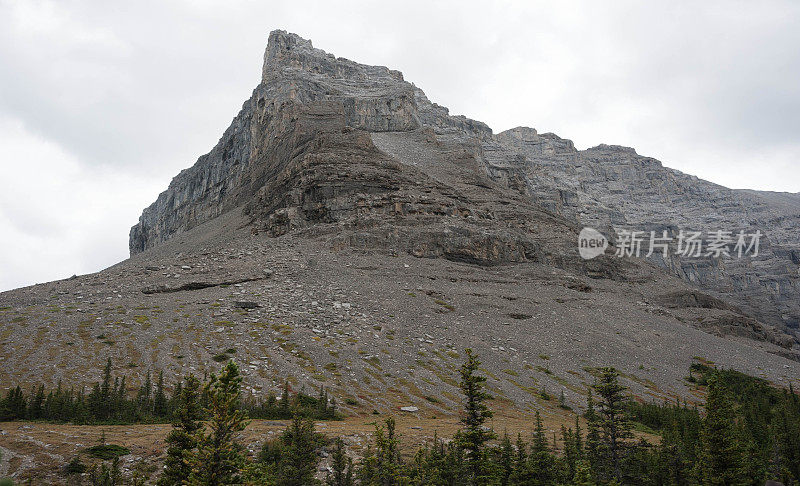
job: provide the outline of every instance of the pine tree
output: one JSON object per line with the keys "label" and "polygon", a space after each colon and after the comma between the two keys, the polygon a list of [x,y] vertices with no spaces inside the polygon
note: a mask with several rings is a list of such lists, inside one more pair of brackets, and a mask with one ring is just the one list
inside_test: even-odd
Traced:
{"label": "pine tree", "polygon": [[659,466],[657,470],[653,472],[660,482],[664,484],[670,484],[681,485],[688,484],[689,477],[687,461],[683,450],[682,443],[675,426],[672,426],[663,431],[662,436],[661,443],[658,450],[659,460],[658,459]]}
{"label": "pine tree", "polygon": [[120,460],[119,456],[115,456],[112,461],[112,465],[110,471],[110,486],[122,486],[123,483],[122,478],[122,473],[120,467]]}
{"label": "pine tree", "polygon": [[290,415],[290,403],[289,386],[289,382],[286,378],[282,392],[279,408],[282,418],[288,418]]}
{"label": "pine tree", "polygon": [[579,416],[576,414],[575,421],[574,449],[575,450],[576,460],[583,460],[583,445],[582,432],[581,430]]}
{"label": "pine tree", "polygon": [[597,484],[594,479],[592,473],[592,469],[588,462],[583,460],[576,463],[576,471],[571,484],[574,486],[596,486]]}
{"label": "pine tree", "polygon": [[352,459],[346,455],[343,441],[339,436],[335,440],[335,447],[333,452],[331,466],[332,472],[326,479],[326,486],[353,486],[353,468]]}
{"label": "pine tree", "polygon": [[130,413],[130,410],[126,410],[127,399],[126,395],[127,391],[126,377],[122,376],[117,392],[117,394],[114,398],[116,411],[119,415]]}
{"label": "pine tree", "polygon": [[164,382],[163,371],[160,371],[153,400],[153,414],[155,417],[162,418],[166,417],[168,413],[168,401],[164,389]]}
{"label": "pine tree", "polygon": [[396,424],[394,418],[390,417],[385,422],[385,427],[376,424],[374,438],[375,445],[374,449],[370,447],[362,462],[364,466],[359,473],[361,486],[392,486],[405,483],[408,479],[399,455],[399,440],[396,433]]}
{"label": "pine tree", "polygon": [[563,409],[569,410],[570,408],[566,401],[566,400],[563,388],[560,392],[559,399],[559,407]]}
{"label": "pine tree", "polygon": [[504,486],[511,484],[510,479],[514,471],[514,454],[513,447],[507,432],[506,430],[500,443],[499,452],[500,478],[500,484]]}
{"label": "pine tree", "polygon": [[3,420],[12,420],[23,419],[26,417],[27,409],[27,401],[20,386],[19,385],[14,388],[9,389],[2,408],[2,414]]}
{"label": "pine tree", "polygon": [[702,422],[701,437],[701,449],[697,468],[698,472],[698,478],[702,484],[715,485],[732,485],[743,484],[742,469],[742,451],[736,428],[736,414],[731,400],[720,379],[713,375],[708,381],[708,393],[706,401],[706,414]]}
{"label": "pine tree", "polygon": [[600,444],[599,421],[599,417],[594,407],[594,403],[591,388],[588,393],[587,402],[587,410],[585,414],[587,422],[587,433],[585,443],[585,457],[591,470],[596,472],[600,463]]}
{"label": "pine tree", "polygon": [[99,382],[97,382],[93,385],[92,390],[87,398],[88,413],[91,419],[95,421],[102,418],[105,405],[102,400],[101,386]]}
{"label": "pine tree", "polygon": [[28,418],[31,420],[36,420],[42,418],[44,413],[44,400],[45,402],[44,386],[40,385],[36,391],[32,396],[30,402],[28,410]]}
{"label": "pine tree", "polygon": [[281,439],[282,448],[277,467],[277,485],[282,486],[303,486],[313,483],[317,465],[316,444],[314,429],[314,421],[310,418],[304,418],[296,413],[291,424],[283,433]]}
{"label": "pine tree", "polygon": [[321,419],[326,418],[328,411],[328,396],[327,391],[321,385],[319,395],[317,401],[317,417]]}
{"label": "pine tree", "polygon": [[188,460],[192,470],[187,484],[198,486],[218,486],[237,483],[239,479],[239,472],[244,462],[244,454],[240,445],[235,442],[235,434],[243,430],[248,425],[244,414],[240,409],[240,386],[242,379],[237,365],[231,360],[222,370],[219,377],[212,375],[204,390],[209,404],[205,414],[209,417],[208,432],[200,430],[196,435],[197,450],[190,454]]}
{"label": "pine tree", "polygon": [[101,389],[101,399],[107,403],[110,397],[111,378],[111,374],[112,366],[111,358],[109,357],[106,364],[104,368]]}
{"label": "pine tree", "polygon": [[537,410],[536,415],[536,424],[533,439],[530,450],[529,459],[529,467],[532,480],[537,484],[550,484],[553,480],[553,457],[548,448],[547,440],[539,412]]}
{"label": "pine tree", "polygon": [[137,405],[140,418],[143,418],[151,415],[152,409],[152,392],[151,373],[148,371],[145,379],[137,395]]}
{"label": "pine tree", "polygon": [[625,414],[624,407],[627,400],[625,393],[626,388],[618,382],[619,373],[616,369],[608,367],[600,368],[600,375],[597,382],[593,387],[600,397],[597,412],[603,447],[603,451],[600,470],[611,478],[622,481],[622,465],[628,444],[627,440],[632,437],[631,425]]}
{"label": "pine tree", "polygon": [[337,403],[335,397],[331,397],[330,399],[330,403],[326,413],[327,413],[326,418],[332,419],[336,419],[337,417]]}
{"label": "pine tree", "polygon": [[567,469],[567,477],[570,478],[574,477],[576,463],[578,459],[576,449],[575,438],[572,429],[567,429],[562,423],[561,430],[562,440],[564,447],[563,459]]}
{"label": "pine tree", "polygon": [[493,397],[482,390],[487,378],[474,374],[479,370],[480,362],[470,348],[466,349],[467,361],[461,366],[461,389],[465,396],[464,414],[461,420],[463,428],[458,435],[458,442],[464,450],[469,476],[469,484],[486,484],[490,475],[490,466],[486,458],[486,444],[496,437],[494,433],[483,429],[485,422],[493,415],[485,403]]}
{"label": "pine tree", "polygon": [[173,424],[173,429],[168,435],[165,441],[169,444],[164,470],[157,484],[161,486],[181,485],[188,480],[191,470],[187,460],[196,445],[196,434],[201,430],[203,414],[199,401],[199,392],[200,384],[196,377],[189,375],[186,379],[185,386],[176,389],[175,420]]}

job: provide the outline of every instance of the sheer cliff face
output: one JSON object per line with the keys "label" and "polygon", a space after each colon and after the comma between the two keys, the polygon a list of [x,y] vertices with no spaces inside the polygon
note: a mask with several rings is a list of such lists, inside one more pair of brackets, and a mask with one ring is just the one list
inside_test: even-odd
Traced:
{"label": "sheer cliff face", "polygon": [[575,246],[576,231],[584,224],[608,231],[612,228],[702,231],[758,229],[765,234],[759,258],[736,260],[681,260],[673,255],[651,261],[665,270],[728,298],[759,320],[782,327],[797,328],[800,323],[800,246],[796,232],[800,222],[800,196],[732,190],[663,167],[657,160],[637,155],[633,149],[603,145],[583,151],[576,150],[571,141],[523,127],[494,135],[484,123],[448,114],[447,109],[430,102],[422,91],[404,80],[401,73],[384,67],[363,65],[325,53],[297,35],[273,31],[265,53],[262,80],[216,146],[192,167],[181,172],[151,206],[146,209],[130,234],[130,254],[139,253],[234,208],[241,208],[250,219],[253,230],[275,236],[294,232],[304,236],[327,235],[333,247],[348,246],[379,249],[485,264],[533,260],[571,268],[597,276],[618,276],[621,264],[610,257],[588,262],[579,260]]}
{"label": "sheer cliff face", "polygon": [[529,128],[517,128],[499,134],[485,145],[489,170],[497,174],[512,174],[525,181],[523,186],[532,200],[556,212],[602,230],[612,236],[617,229],[664,232],[675,239],[680,230],[710,232],[721,230],[764,233],[758,257],[741,259],[679,258],[673,251],[665,256],[659,252],[650,257],[651,262],[671,273],[705,288],[718,291],[730,296],[735,303],[763,321],[797,330],[800,323],[800,242],[797,231],[800,226],[800,194],[775,193],[729,189],[662,166],[658,160],[638,155],[632,148],[602,145],[582,151],[576,150],[571,142],[550,134],[541,135]]}

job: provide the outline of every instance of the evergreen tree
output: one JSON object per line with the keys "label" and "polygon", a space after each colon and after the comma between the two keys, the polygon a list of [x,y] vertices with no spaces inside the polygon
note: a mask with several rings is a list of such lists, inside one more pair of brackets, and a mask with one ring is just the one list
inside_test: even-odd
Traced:
{"label": "evergreen tree", "polygon": [[139,414],[141,418],[149,417],[152,413],[152,392],[151,373],[148,371],[145,379],[137,395],[137,402]]}
{"label": "evergreen tree", "polygon": [[622,465],[625,458],[626,449],[628,445],[627,440],[632,437],[631,425],[626,416],[624,408],[628,399],[625,393],[626,388],[618,382],[619,373],[616,369],[608,367],[600,368],[600,375],[597,382],[593,387],[600,397],[597,412],[603,446],[599,470],[609,479],[622,480]]}
{"label": "evergreen tree", "polygon": [[200,430],[196,435],[197,450],[190,454],[188,460],[192,471],[187,484],[199,486],[220,486],[240,482],[239,472],[244,462],[244,454],[240,445],[235,442],[235,434],[243,430],[248,425],[244,414],[240,409],[240,386],[242,379],[237,365],[231,360],[221,371],[218,378],[214,374],[203,388],[209,403],[206,413],[209,420],[207,432]]}
{"label": "evergreen tree", "polygon": [[2,420],[17,420],[26,418],[27,408],[27,401],[20,386],[16,386],[15,388],[10,388],[7,393],[6,397],[3,401],[0,413]]}
{"label": "evergreen tree", "polygon": [[529,459],[529,466],[531,478],[533,484],[547,485],[552,483],[553,479],[553,458],[548,448],[547,440],[540,414],[537,410],[536,415],[536,424],[530,450]]}
{"label": "evergreen tree", "polygon": [[92,390],[87,398],[87,404],[89,411],[91,417],[96,420],[100,419],[104,416],[103,412],[105,405],[102,399],[101,384],[97,382],[93,384]]}
{"label": "evergreen tree", "polygon": [[189,375],[186,379],[185,386],[181,386],[175,401],[175,419],[172,429],[165,440],[169,445],[162,475],[157,482],[158,486],[166,486],[181,485],[188,480],[191,470],[190,466],[187,461],[196,445],[196,436],[202,427],[203,412],[199,402],[199,392],[200,384],[196,377]]}
{"label": "evergreen tree", "polygon": [[597,484],[593,478],[592,469],[589,463],[585,460],[581,460],[576,463],[576,471],[571,483],[574,486],[596,486]]}
{"label": "evergreen tree", "polygon": [[115,407],[118,415],[130,415],[130,410],[127,410],[126,403],[127,405],[127,399],[126,395],[127,391],[126,377],[122,376],[119,386],[117,390],[117,394],[114,398],[116,405]]}
{"label": "evergreen tree", "polygon": [[35,420],[39,419],[43,417],[45,396],[44,391],[44,386],[40,385],[36,391],[32,396],[30,402],[28,410],[28,418],[31,420]]}
{"label": "evergreen tree", "polygon": [[321,385],[319,395],[317,401],[317,415],[321,417],[326,417],[328,413],[328,396],[327,391]]}
{"label": "evergreen tree", "polygon": [[100,400],[104,408],[101,413],[101,417],[104,418],[108,417],[108,406],[111,395],[111,373],[112,367],[111,358],[109,357],[103,371],[103,377],[100,389]]}
{"label": "evergreen tree", "polygon": [[576,460],[583,460],[583,444],[582,433],[580,425],[579,415],[575,415],[575,424],[574,447],[576,458]]}
{"label": "evergreen tree", "polygon": [[587,423],[587,433],[585,443],[585,456],[591,471],[596,471],[600,463],[600,444],[599,421],[599,417],[594,407],[594,403],[591,388],[588,393],[587,402],[587,409],[585,416]]}
{"label": "evergreen tree", "polygon": [[297,414],[293,418],[291,425],[285,430],[280,439],[281,445],[280,459],[277,464],[277,485],[282,486],[302,486],[315,483],[314,478],[317,464],[316,441],[313,419],[304,418]]}
{"label": "evergreen tree", "polygon": [[161,418],[166,417],[168,413],[168,401],[164,389],[164,382],[163,371],[160,371],[153,400],[153,416]]}
{"label": "evergreen tree", "polygon": [[469,484],[488,484],[490,473],[490,465],[486,458],[486,444],[496,437],[494,433],[483,429],[486,420],[492,417],[492,412],[487,406],[485,402],[493,397],[483,390],[486,378],[475,373],[479,370],[480,362],[469,347],[466,351],[467,359],[461,368],[461,388],[465,397],[464,414],[461,420],[463,428],[459,433],[457,439],[465,452],[465,459],[469,473]]}
{"label": "evergreen tree", "polygon": [[500,484],[504,486],[511,484],[510,479],[514,471],[514,453],[512,444],[507,432],[507,430],[504,434],[500,444],[498,456],[500,468]]}
{"label": "evergreen tree", "polygon": [[657,469],[653,472],[658,481],[664,484],[672,484],[680,486],[689,484],[690,474],[688,468],[688,464],[683,445],[675,426],[664,430],[658,452],[659,457]]}
{"label": "evergreen tree", "polygon": [[561,429],[562,441],[564,445],[563,459],[567,469],[566,477],[573,478],[575,473],[575,468],[577,460],[578,460],[575,443],[575,438],[572,429],[568,429],[562,424]]}
{"label": "evergreen tree", "polygon": [[516,444],[516,454],[514,464],[514,468],[510,480],[510,484],[522,484],[528,476],[527,445],[522,438],[521,433],[518,433]]}
{"label": "evergreen tree", "polygon": [[280,408],[280,413],[285,417],[289,417],[291,412],[290,406],[289,382],[286,378],[282,392],[279,408]]}
{"label": "evergreen tree", "polygon": [[394,418],[390,417],[385,422],[385,427],[376,424],[374,438],[375,448],[368,448],[369,453],[365,455],[362,462],[363,466],[359,473],[360,485],[365,486],[393,486],[405,483],[408,479],[399,454],[399,442],[396,432],[396,424]]}
{"label": "evergreen tree", "polygon": [[331,466],[332,472],[326,479],[326,486],[354,486],[353,477],[353,466],[352,459],[346,455],[343,441],[339,436],[335,440],[335,447],[332,456],[332,461]]}
{"label": "evergreen tree", "polygon": [[713,485],[733,485],[746,484],[742,475],[742,451],[736,429],[736,416],[731,400],[719,378],[713,375],[708,381],[708,393],[706,403],[706,414],[703,420],[701,434],[702,448],[700,452],[698,467],[698,479],[702,484]]}

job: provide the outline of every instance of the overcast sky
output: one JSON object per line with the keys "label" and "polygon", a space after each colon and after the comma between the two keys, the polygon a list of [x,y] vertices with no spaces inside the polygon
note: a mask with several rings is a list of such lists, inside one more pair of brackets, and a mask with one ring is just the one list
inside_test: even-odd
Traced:
{"label": "overcast sky", "polygon": [[429,98],[451,110],[488,123],[495,132],[522,125],[569,138],[581,149],[603,143],[626,145],[669,166],[730,187],[800,192],[800,2],[679,2],[599,2],[394,2],[384,7],[375,2],[163,1],[147,2],[0,0],[0,290],[96,271],[128,257],[128,230],[174,175],[212,148],[259,80],[263,53],[270,30],[281,28],[311,39],[316,47],[359,62],[391,66],[426,91]]}

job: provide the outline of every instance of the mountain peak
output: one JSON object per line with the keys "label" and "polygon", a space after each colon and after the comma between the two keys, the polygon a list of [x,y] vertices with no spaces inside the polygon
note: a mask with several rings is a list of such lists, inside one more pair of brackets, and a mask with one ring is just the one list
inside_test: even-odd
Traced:
{"label": "mountain peak", "polygon": [[[648,230],[655,228],[734,231],[758,221],[779,221],[770,231],[771,241],[764,243],[756,271],[747,260],[695,262],[669,254],[655,264],[684,279],[735,296],[757,319],[782,328],[800,328],[800,284],[796,273],[799,250],[791,237],[800,217],[791,205],[773,198],[732,191],[664,168],[657,160],[638,155],[633,148],[605,145],[579,151],[570,140],[522,126],[495,135],[485,123],[450,114],[446,108],[431,102],[421,90],[387,67],[361,64],[329,54],[298,35],[278,30],[271,32],[265,53],[262,79],[218,144],[192,167],[180,173],[152,205],[146,208],[130,236],[131,255],[136,255],[233,210],[244,212],[254,232],[277,237],[299,233],[332,235],[330,245],[337,248],[352,247],[451,259],[484,265],[530,261],[554,262],[571,271],[614,276],[620,263],[615,259],[589,271],[592,264],[580,260],[575,243],[580,224],[602,229]],[[755,270],[759,278],[744,277]],[[773,284],[785,291],[773,293]]]}
{"label": "mountain peak", "polygon": [[276,76],[281,76],[286,69],[308,75],[322,75],[329,78],[342,79],[368,80],[373,82],[400,83],[404,82],[402,73],[383,66],[373,66],[361,64],[342,58],[337,57],[321,49],[314,48],[311,41],[303,38],[296,34],[280,30],[275,30],[270,33],[267,47],[265,51],[262,73],[262,82],[268,82]]}
{"label": "mountain peak", "polygon": [[300,68],[304,67],[304,62],[310,57],[324,57],[328,56],[333,57],[321,50],[314,48],[312,42],[293,33],[289,33],[282,30],[274,30],[269,34],[268,44],[264,54],[263,77],[266,78],[268,73],[282,65]]}

